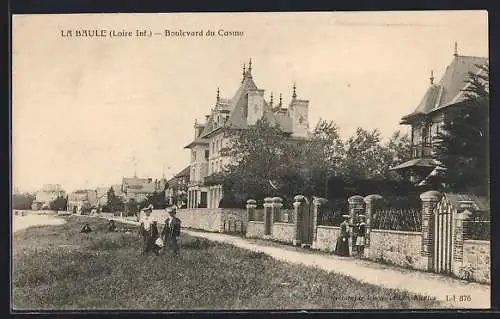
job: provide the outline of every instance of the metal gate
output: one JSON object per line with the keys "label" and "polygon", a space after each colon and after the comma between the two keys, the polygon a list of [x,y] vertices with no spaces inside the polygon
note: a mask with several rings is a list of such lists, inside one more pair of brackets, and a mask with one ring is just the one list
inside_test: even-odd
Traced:
{"label": "metal gate", "polygon": [[432,257],[433,270],[438,273],[452,273],[453,247],[453,208],[445,197],[436,206],[433,211],[433,242]]}

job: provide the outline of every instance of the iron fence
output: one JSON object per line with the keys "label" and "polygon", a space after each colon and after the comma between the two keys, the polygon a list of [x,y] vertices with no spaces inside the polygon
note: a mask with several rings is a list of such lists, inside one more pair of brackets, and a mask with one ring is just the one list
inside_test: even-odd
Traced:
{"label": "iron fence", "polygon": [[245,229],[243,221],[239,220],[234,220],[228,219],[230,220],[224,220],[223,223],[223,231],[224,233],[237,234],[243,234],[245,231]]}
{"label": "iron fence", "polygon": [[487,221],[485,220],[481,221],[477,221],[471,220],[473,221],[464,221],[464,239],[479,240],[487,240],[487,241],[491,239],[491,221]]}
{"label": "iron fence", "polygon": [[384,209],[376,210],[372,215],[370,223],[372,229],[374,229],[404,231],[420,232],[421,230],[422,217],[421,210],[410,208],[404,209],[388,208]]}
{"label": "iron fence", "polygon": [[294,223],[295,213],[294,209],[281,209],[279,213],[276,217],[275,220],[276,222],[289,223]]}
{"label": "iron fence", "polygon": [[248,216],[250,221],[264,221],[264,209],[255,209],[252,214]]}
{"label": "iron fence", "polygon": [[472,213],[472,214],[464,223],[464,239],[481,240],[491,240],[491,230],[490,211],[477,211]]}

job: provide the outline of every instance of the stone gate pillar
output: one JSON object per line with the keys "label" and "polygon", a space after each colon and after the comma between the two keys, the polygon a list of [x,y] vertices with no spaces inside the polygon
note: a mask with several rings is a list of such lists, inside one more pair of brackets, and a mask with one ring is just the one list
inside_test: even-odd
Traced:
{"label": "stone gate pillar", "polygon": [[427,270],[431,270],[433,266],[432,262],[433,256],[433,242],[434,210],[435,205],[440,201],[442,195],[437,191],[428,191],[421,194],[420,198],[422,202],[422,235],[421,254],[423,267]]}
{"label": "stone gate pillar", "polygon": [[313,235],[313,239],[312,248],[314,249],[316,248],[318,223],[318,217],[320,210],[324,209],[324,207],[327,203],[329,201],[325,198],[315,198],[313,201],[314,208],[313,213],[312,224],[313,230],[312,228]]}
{"label": "stone gate pillar", "polygon": [[371,224],[371,220],[374,212],[376,208],[376,203],[380,201],[382,198],[382,196],[377,194],[371,194],[373,195],[369,195],[364,198],[365,206],[366,226],[365,247],[365,253],[369,253],[370,242]]}
{"label": "stone gate pillar", "polygon": [[248,198],[246,207],[247,211],[247,219],[248,221],[252,221],[255,220],[255,210],[257,206],[256,204],[256,200],[252,199],[249,199]]}
{"label": "stone gate pillar", "polygon": [[[364,207],[364,199],[363,197],[358,195],[354,195],[354,196],[348,198],[349,210],[349,217],[350,215],[349,224],[354,225],[358,220],[358,215],[363,213],[365,208]],[[354,228],[351,226],[350,236],[351,242],[351,248],[354,247],[356,237],[354,233]],[[352,251],[351,254],[352,256]]]}
{"label": "stone gate pillar", "polygon": [[293,244],[295,246],[300,246],[302,237],[301,234],[302,229],[301,228],[304,216],[304,211],[306,207],[305,202],[305,197],[302,195],[298,195],[294,197],[294,204],[293,202],[295,216],[294,217],[295,239],[294,237]]}
{"label": "stone gate pillar", "polygon": [[454,222],[453,229],[453,244],[452,269],[452,273],[459,276],[459,271],[461,266],[463,266],[463,260],[464,254],[463,249],[464,239],[464,231],[465,233],[464,223],[469,217],[471,213],[467,210],[456,214],[453,218]]}
{"label": "stone gate pillar", "polygon": [[272,200],[272,208],[273,214],[272,222],[281,221],[280,217],[281,209],[282,205],[283,207],[282,200],[280,197],[273,197]]}
{"label": "stone gate pillar", "polygon": [[273,199],[269,197],[265,197],[267,198],[264,198],[264,205],[263,203],[264,211],[264,235],[271,235],[272,226],[273,220],[272,221],[273,215]]}

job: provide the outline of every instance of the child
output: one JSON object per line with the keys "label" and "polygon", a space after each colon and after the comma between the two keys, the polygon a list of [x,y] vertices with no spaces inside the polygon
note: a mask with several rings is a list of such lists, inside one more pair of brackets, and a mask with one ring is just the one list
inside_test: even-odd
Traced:
{"label": "child", "polygon": [[359,215],[360,223],[359,221],[358,228],[358,235],[356,241],[356,248],[358,255],[363,255],[364,251],[365,240],[366,232],[366,226],[365,219],[364,215]]}

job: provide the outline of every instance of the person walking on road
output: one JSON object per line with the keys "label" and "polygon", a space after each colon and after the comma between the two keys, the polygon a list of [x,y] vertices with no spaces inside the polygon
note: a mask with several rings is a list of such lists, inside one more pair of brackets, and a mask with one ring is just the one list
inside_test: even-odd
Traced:
{"label": "person walking on road", "polygon": [[167,251],[174,256],[177,256],[179,252],[179,246],[177,241],[177,237],[180,236],[181,223],[180,219],[176,217],[176,207],[174,206],[167,209],[168,214],[169,212],[170,217],[165,220],[165,224],[162,232],[162,236],[164,239],[165,247],[163,253],[165,254]]}

